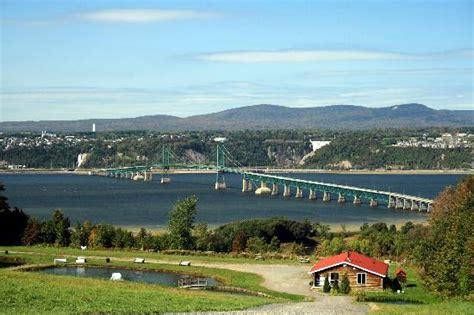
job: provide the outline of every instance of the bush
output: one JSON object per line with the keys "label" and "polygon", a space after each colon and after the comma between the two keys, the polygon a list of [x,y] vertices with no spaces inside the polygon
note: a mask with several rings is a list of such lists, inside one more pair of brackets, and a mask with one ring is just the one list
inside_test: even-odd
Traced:
{"label": "bush", "polygon": [[326,275],[323,287],[323,292],[328,293],[330,292],[331,288],[329,282],[328,276],[329,276],[327,273]]}
{"label": "bush", "polygon": [[342,278],[341,283],[340,292],[344,294],[349,294],[351,290],[351,289],[348,276],[345,272]]}
{"label": "bush", "polygon": [[332,288],[332,292],[335,293],[339,293],[340,291],[339,285],[337,280],[333,283]]}

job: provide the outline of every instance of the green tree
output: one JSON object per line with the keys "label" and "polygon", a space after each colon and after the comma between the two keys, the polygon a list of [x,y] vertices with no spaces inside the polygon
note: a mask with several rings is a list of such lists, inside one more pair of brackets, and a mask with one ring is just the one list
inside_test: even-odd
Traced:
{"label": "green tree", "polygon": [[142,250],[144,250],[152,248],[153,244],[152,239],[152,235],[148,232],[147,232],[145,228],[142,227],[136,236],[136,245]]}
{"label": "green tree", "polygon": [[330,284],[329,283],[329,276],[330,275],[326,274],[323,287],[323,292],[328,293],[330,292],[331,288]]}
{"label": "green tree", "polygon": [[71,245],[75,247],[86,246],[88,245],[89,236],[90,236],[93,226],[90,221],[86,221],[81,224],[82,223],[77,223],[71,233]]}
{"label": "green tree", "polygon": [[174,249],[191,249],[195,248],[195,240],[192,234],[196,212],[197,203],[197,199],[194,195],[183,200],[176,202],[170,213],[170,218],[168,223],[168,227],[170,236],[170,247]]}
{"label": "green tree", "polygon": [[338,293],[340,292],[340,288],[338,282],[338,280],[335,280],[332,285],[332,288],[331,289],[333,293]]}
{"label": "green tree", "polygon": [[474,257],[474,176],[470,175],[465,177],[455,188],[449,187],[442,192],[436,199],[429,220],[431,231],[421,242],[417,249],[417,258],[424,272],[423,279],[428,288],[444,296],[460,296],[469,294],[474,289],[472,272]]}
{"label": "green tree", "polygon": [[55,245],[60,246],[69,246],[70,242],[70,238],[71,236],[69,228],[70,228],[70,223],[69,218],[65,217],[63,213],[59,210],[55,210],[53,213],[52,223],[53,223],[55,234]]}
{"label": "green tree", "polygon": [[344,274],[341,281],[340,292],[344,294],[349,294],[351,290],[349,279],[347,273],[344,273]]}
{"label": "green tree", "polygon": [[207,225],[204,223],[200,223],[198,224],[197,224],[193,232],[196,243],[196,249],[202,251],[206,251],[208,250],[209,238],[211,233],[208,229]]}
{"label": "green tree", "polygon": [[43,243],[50,244],[55,244],[56,238],[56,229],[52,221],[48,220],[41,225],[41,231],[42,239]]}
{"label": "green tree", "polygon": [[115,237],[115,229],[112,225],[106,224],[99,224],[95,225],[91,231],[88,242],[91,247],[107,248],[111,248],[113,246],[113,242]]}
{"label": "green tree", "polygon": [[256,237],[252,237],[247,240],[247,251],[251,253],[260,253],[267,252],[268,247],[264,239],[262,238]]}
{"label": "green tree", "polygon": [[28,223],[28,216],[21,210],[17,208],[11,209],[7,202],[7,198],[1,194],[4,189],[4,187],[0,182],[0,245],[17,245],[21,244],[21,240],[25,229]]}

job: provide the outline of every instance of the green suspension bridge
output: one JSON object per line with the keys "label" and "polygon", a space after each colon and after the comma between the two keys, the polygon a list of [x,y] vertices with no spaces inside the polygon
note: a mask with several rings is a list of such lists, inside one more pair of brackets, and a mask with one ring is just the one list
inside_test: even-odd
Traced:
{"label": "green suspension bridge", "polygon": [[217,144],[216,149],[216,165],[211,165],[190,163],[176,156],[169,146],[164,146],[162,150],[161,163],[144,166],[135,166],[105,169],[92,173],[96,175],[100,175],[118,178],[126,178],[136,180],[152,181],[153,172],[161,174],[161,184],[171,184],[170,170],[175,169],[198,170],[211,170],[216,172],[215,190],[226,189],[225,173],[242,174],[242,192],[252,192],[254,186],[258,187],[255,193],[267,193],[274,196],[279,194],[279,187],[283,188],[282,196],[291,198],[293,190],[295,198],[303,198],[306,190],[309,200],[315,200],[321,197],[323,201],[328,202],[334,199],[341,203],[351,200],[355,205],[365,202],[374,207],[383,204],[390,208],[430,212],[433,204],[433,200],[405,194],[351,186],[334,184],[323,182],[306,180],[263,173],[245,167],[235,160],[223,144]]}

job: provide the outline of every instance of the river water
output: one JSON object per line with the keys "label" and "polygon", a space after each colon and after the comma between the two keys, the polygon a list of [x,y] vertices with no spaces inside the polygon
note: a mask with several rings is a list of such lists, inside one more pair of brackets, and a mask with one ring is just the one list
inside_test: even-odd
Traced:
{"label": "river water", "polygon": [[[5,184],[5,194],[9,199],[10,205],[20,207],[27,213],[42,219],[49,218],[53,209],[60,209],[68,216],[73,224],[78,221],[89,220],[96,223],[106,223],[130,227],[162,228],[166,225],[168,214],[174,202],[193,194],[199,198],[196,222],[206,222],[210,227],[229,222],[253,218],[262,218],[280,216],[298,220],[307,219],[336,226],[343,224],[354,227],[366,223],[384,222],[392,224],[400,224],[407,221],[426,222],[426,214],[404,210],[389,209],[385,206],[372,208],[367,205],[356,206],[349,201],[344,204],[339,204],[334,200],[328,203],[323,203],[319,195],[316,201],[307,200],[307,194],[304,199],[286,198],[279,196],[258,196],[253,193],[241,193],[241,176],[236,174],[226,174],[227,190],[214,191],[215,174],[171,174],[172,184],[162,186],[157,175],[152,182],[135,181],[93,176],[81,176],[70,174],[0,174],[0,182]],[[405,193],[428,198],[433,198],[448,185],[455,185],[462,175],[398,175],[378,174],[374,175],[358,174],[319,174],[297,174],[285,175],[303,179],[323,181],[333,183]]]}

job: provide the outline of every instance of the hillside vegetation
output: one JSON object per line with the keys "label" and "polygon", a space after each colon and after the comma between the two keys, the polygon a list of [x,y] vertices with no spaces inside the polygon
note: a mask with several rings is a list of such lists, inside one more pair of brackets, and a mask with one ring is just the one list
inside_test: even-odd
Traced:
{"label": "hillside vegetation", "polygon": [[[471,143],[450,147],[421,147],[429,139],[434,139],[447,132],[455,133],[474,134],[474,128],[449,129],[445,128],[432,128],[428,129],[391,129],[358,131],[303,130],[221,131],[163,133],[165,132],[127,132],[52,134],[11,134],[0,136],[0,166],[23,165],[28,168],[77,168],[77,155],[86,152],[87,157],[81,168],[92,168],[113,167],[131,165],[148,165],[161,162],[162,148],[166,145],[170,146],[176,157],[172,157],[172,162],[182,162],[196,164],[215,164],[216,137],[226,137],[224,144],[233,157],[234,161],[226,161],[228,165],[238,164],[250,167],[257,166],[303,168],[342,169],[440,169],[471,168],[473,137],[467,137]],[[313,153],[310,140],[322,140],[331,141],[329,145],[325,146]],[[420,144],[409,147],[393,146],[400,141],[409,141],[418,138]]]}

